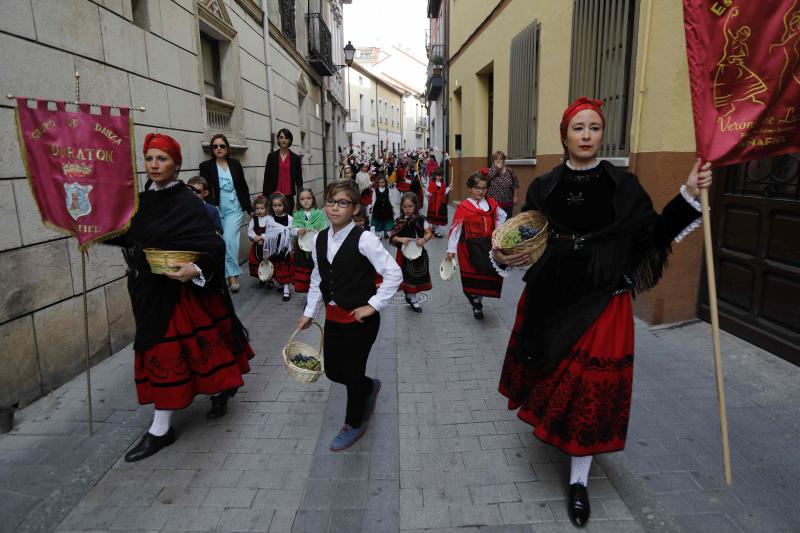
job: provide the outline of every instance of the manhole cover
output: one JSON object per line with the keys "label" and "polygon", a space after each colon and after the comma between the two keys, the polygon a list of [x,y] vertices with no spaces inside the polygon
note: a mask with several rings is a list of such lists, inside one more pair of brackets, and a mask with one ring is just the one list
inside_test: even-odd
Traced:
{"label": "manhole cover", "polygon": [[[407,305],[405,297],[405,293],[402,291],[397,291],[390,301],[390,305],[396,305],[398,306]],[[429,298],[428,293],[422,292],[417,294],[417,299],[420,304],[427,302]]]}

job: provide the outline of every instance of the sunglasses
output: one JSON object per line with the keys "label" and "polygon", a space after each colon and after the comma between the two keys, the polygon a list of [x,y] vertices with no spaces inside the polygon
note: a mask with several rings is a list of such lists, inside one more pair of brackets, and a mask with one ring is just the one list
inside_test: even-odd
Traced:
{"label": "sunglasses", "polygon": [[194,187],[190,187],[196,194],[201,195],[204,193],[204,190],[199,188]]}
{"label": "sunglasses", "polygon": [[211,146],[214,149],[224,149],[228,147],[224,144],[215,144]]}

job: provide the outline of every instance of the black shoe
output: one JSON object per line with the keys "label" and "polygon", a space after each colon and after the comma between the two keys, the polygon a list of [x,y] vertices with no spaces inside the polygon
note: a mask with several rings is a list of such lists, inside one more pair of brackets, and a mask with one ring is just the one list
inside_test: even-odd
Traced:
{"label": "black shoe", "polygon": [[292,296],[288,293],[284,293],[282,297],[282,301],[285,302],[286,302],[290,301],[291,297]]}
{"label": "black shoe", "polygon": [[411,303],[412,303],[409,295],[407,294],[405,294],[405,299],[408,304],[411,305]]}
{"label": "black shoe", "polygon": [[438,238],[443,238],[443,235],[442,234],[437,232],[436,234],[435,232],[435,237]]}
{"label": "black shoe", "polygon": [[483,308],[482,302],[478,300],[474,297],[472,296],[468,296],[468,299],[474,311],[475,310],[482,310]]}
{"label": "black shoe", "polygon": [[473,312],[474,318],[478,320],[482,320],[484,319],[484,315],[481,309],[475,308],[473,308]]}
{"label": "black shoe", "polygon": [[227,413],[227,401],[236,394],[237,389],[233,388],[222,392],[211,397],[212,408],[206,413],[206,419],[219,419]]}
{"label": "black shoe", "polygon": [[125,462],[136,462],[155,454],[163,448],[168,446],[175,442],[176,438],[174,430],[171,427],[166,434],[162,436],[155,436],[148,432],[144,435],[137,445],[124,456]]}
{"label": "black shoe", "polygon": [[410,303],[410,305],[413,311],[417,313],[422,313],[422,309],[420,305],[416,302],[412,302],[414,303]]}
{"label": "black shoe", "polygon": [[590,515],[590,506],[587,488],[582,483],[574,483],[569,486],[569,493],[567,507],[568,516],[573,525],[578,528],[582,528],[588,523]]}

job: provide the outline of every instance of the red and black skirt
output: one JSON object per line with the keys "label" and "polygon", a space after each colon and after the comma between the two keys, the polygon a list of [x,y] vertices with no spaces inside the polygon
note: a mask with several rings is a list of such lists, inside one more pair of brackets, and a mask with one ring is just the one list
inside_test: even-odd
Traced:
{"label": "red and black skirt", "polygon": [[145,351],[136,351],[134,372],[138,401],[142,404],[154,403],[156,409],[172,410],[186,408],[197,394],[214,394],[243,385],[242,375],[250,370],[248,361],[255,355],[248,343],[233,338],[231,317],[219,294],[212,292],[197,294],[187,283],[180,286],[180,295],[162,340]]}
{"label": "red and black skirt", "polygon": [[429,263],[427,251],[423,249],[423,254],[418,258],[414,260],[410,260],[403,256],[402,251],[398,250],[396,256],[396,261],[400,267],[403,275],[403,279],[399,288],[409,294],[414,294],[432,289],[432,283],[429,268]]}
{"label": "red and black skirt", "polygon": [[292,254],[288,253],[284,255],[275,255],[270,257],[270,261],[272,262],[274,269],[272,280],[278,284],[289,284],[293,282]]}
{"label": "red and black skirt", "polygon": [[462,284],[463,293],[472,296],[483,296],[497,298],[501,295],[503,279],[494,269],[489,258],[491,247],[491,241],[489,236],[475,239],[465,239],[463,233],[457,248],[458,265]]}
{"label": "red and black skirt", "polygon": [[436,191],[431,193],[429,201],[426,219],[431,225],[440,226],[446,226],[448,223],[448,216],[446,196],[443,191],[440,192]]}
{"label": "red and black skirt", "polygon": [[624,450],[630,412],[633,370],[634,328],[631,298],[629,292],[612,297],[604,311],[582,336],[553,372],[546,375],[522,362],[516,354],[527,294],[526,289],[520,300],[501,375],[499,391],[508,398],[508,409],[519,409],[518,417],[533,426],[533,434],[543,442],[553,445],[571,456],[583,456]]}
{"label": "red and black skirt", "polygon": [[248,258],[248,262],[249,272],[250,276],[258,278],[258,268],[260,263],[263,259],[263,243],[252,242],[251,245],[249,254]]}
{"label": "red and black skirt", "polygon": [[311,252],[304,251],[296,247],[293,258],[293,280],[295,291],[301,293],[305,293],[309,291],[311,274],[313,270],[313,260]]}

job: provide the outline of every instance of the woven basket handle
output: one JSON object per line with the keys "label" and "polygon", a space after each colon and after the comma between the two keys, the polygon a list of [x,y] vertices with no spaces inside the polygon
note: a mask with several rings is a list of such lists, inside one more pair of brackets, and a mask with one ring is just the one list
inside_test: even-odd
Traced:
{"label": "woven basket handle", "polygon": [[[318,352],[321,362],[323,358],[322,356],[323,350],[324,332],[322,327],[318,322],[314,321],[311,323],[318,328],[320,332],[320,340]],[[296,336],[301,330],[296,328],[290,337],[290,338],[287,344],[291,344]]]}

